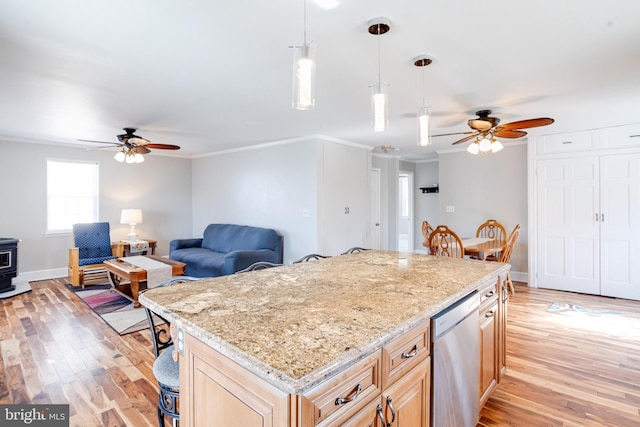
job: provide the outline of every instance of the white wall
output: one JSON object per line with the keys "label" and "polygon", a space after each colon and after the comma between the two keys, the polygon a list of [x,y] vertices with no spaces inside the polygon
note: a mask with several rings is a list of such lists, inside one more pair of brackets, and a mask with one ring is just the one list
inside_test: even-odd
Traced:
{"label": "white wall", "polygon": [[422,221],[426,220],[433,226],[440,224],[439,197],[439,193],[422,193],[420,187],[431,187],[439,183],[439,162],[436,161],[416,163],[414,184],[415,212],[415,240],[414,245],[416,250],[424,250],[421,227]]}
{"label": "white wall", "polygon": [[[284,237],[284,262],[288,263],[317,250],[317,211],[318,141],[315,137],[301,141],[270,145],[262,148],[222,153],[193,160],[193,223],[192,236],[183,237],[201,237],[205,227],[211,223],[231,223],[277,229]],[[308,209],[309,217],[303,216],[303,209]]]}
{"label": "white wall", "polygon": [[18,274],[64,269],[65,275],[68,259],[68,248],[72,246],[72,234],[56,235],[46,235],[46,158],[99,161],[100,196],[99,205],[100,220],[110,222],[112,240],[126,239],[129,229],[127,225],[119,224],[121,208],[141,208],[143,213],[143,223],[136,226],[140,239],[146,238],[158,240],[157,254],[168,255],[168,241],[191,231],[191,189],[190,160],[150,155],[145,155],[145,162],[140,164],[127,164],[116,162],[113,158],[114,152],[110,150],[87,150],[83,148],[70,148],[51,145],[0,141],[0,171],[7,180],[0,187],[0,236],[17,238],[21,240],[18,246]]}
{"label": "white wall", "polygon": [[[488,219],[496,219],[504,225],[509,234],[516,224],[521,224],[520,235],[512,256],[512,271],[527,273],[527,205],[527,143],[505,143],[505,149],[497,153],[484,155],[472,155],[466,152],[440,153],[439,170],[440,187],[439,200],[439,223],[447,225],[462,237],[474,236],[478,226]],[[446,206],[455,206],[455,213],[446,213]],[[527,280],[519,275],[516,280]]]}

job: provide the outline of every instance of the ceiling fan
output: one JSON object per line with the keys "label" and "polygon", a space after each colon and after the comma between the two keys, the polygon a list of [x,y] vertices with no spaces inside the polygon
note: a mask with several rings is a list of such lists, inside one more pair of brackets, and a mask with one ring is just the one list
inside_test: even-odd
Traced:
{"label": "ceiling fan", "polygon": [[177,150],[181,148],[176,145],[152,143],[147,139],[139,136],[135,134],[136,130],[135,128],[122,128],[126,133],[117,135],[118,142],[112,142],[78,139],[78,141],[94,143],[107,144],[118,147],[123,147],[122,151],[123,155],[147,154],[153,149]]}
{"label": "ceiling fan", "polygon": [[517,121],[499,125],[500,119],[496,117],[491,117],[491,110],[480,110],[476,112],[478,118],[468,120],[468,124],[472,131],[433,135],[433,137],[455,135],[469,135],[452,143],[453,145],[460,144],[475,138],[479,140],[486,139],[490,141],[495,137],[504,138],[520,138],[526,136],[527,132],[522,131],[522,129],[544,126],[554,123],[554,119],[550,118],[540,118]]}

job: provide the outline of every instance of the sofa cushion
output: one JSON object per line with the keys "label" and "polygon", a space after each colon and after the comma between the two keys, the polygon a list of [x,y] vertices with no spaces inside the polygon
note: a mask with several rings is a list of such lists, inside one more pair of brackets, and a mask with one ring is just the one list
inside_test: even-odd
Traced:
{"label": "sofa cushion", "polygon": [[203,237],[202,247],[207,248],[215,252],[227,253],[237,250],[249,250],[268,249],[280,252],[281,238],[275,230],[255,227],[231,224],[211,224],[206,227]]}
{"label": "sofa cushion", "polygon": [[195,248],[187,248],[175,250],[171,253],[171,259],[185,263],[185,275],[196,277],[214,277],[223,275],[226,253],[214,252],[205,248],[197,247]]}

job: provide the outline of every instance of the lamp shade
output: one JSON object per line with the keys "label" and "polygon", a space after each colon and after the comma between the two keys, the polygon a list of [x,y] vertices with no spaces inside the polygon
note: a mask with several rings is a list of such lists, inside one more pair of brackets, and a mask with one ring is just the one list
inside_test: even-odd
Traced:
{"label": "lamp shade", "polygon": [[314,50],[310,44],[304,44],[306,45],[294,48],[293,93],[293,108],[300,110],[306,110],[313,109],[315,104],[315,69]]}
{"label": "lamp shade", "polygon": [[123,209],[121,213],[121,224],[138,224],[142,223],[142,213],[140,209]]}

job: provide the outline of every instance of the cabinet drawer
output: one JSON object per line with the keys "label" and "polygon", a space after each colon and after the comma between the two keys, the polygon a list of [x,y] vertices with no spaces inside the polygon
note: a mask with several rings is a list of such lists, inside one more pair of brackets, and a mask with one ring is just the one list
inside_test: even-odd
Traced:
{"label": "cabinet drawer", "polygon": [[636,147],[640,147],[640,124],[630,125],[601,129],[600,134],[602,148],[613,148]]}
{"label": "cabinet drawer", "polygon": [[487,285],[483,287],[478,289],[480,297],[480,304],[479,311],[481,312],[488,306],[497,300],[499,295],[498,282]]}
{"label": "cabinet drawer", "polygon": [[313,425],[320,426],[332,425],[339,418],[343,419],[359,410],[374,398],[378,397],[381,391],[380,384],[380,352],[378,351],[338,374],[303,395],[303,416],[305,420],[313,419]]}
{"label": "cabinet drawer", "polygon": [[429,323],[417,327],[404,334],[384,347],[382,351],[382,386],[384,390],[427,357],[430,355],[430,342]]}
{"label": "cabinet drawer", "polygon": [[590,150],[595,149],[595,144],[593,132],[589,131],[582,132],[579,132],[544,136],[537,138],[537,154],[546,154],[572,152]]}

